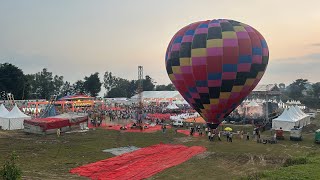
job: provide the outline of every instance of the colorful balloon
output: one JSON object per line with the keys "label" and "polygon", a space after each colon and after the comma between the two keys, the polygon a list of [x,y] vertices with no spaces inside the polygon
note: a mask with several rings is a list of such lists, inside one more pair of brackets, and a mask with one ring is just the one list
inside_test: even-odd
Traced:
{"label": "colorful balloon", "polygon": [[261,34],[256,30],[250,26],[233,20],[221,19],[210,20],[197,22],[184,27],[175,34],[168,46],[165,59],[166,67],[169,77],[176,88],[190,105],[214,128],[218,126],[222,120],[230,114],[255,87],[262,77],[268,64],[269,54],[267,43]]}

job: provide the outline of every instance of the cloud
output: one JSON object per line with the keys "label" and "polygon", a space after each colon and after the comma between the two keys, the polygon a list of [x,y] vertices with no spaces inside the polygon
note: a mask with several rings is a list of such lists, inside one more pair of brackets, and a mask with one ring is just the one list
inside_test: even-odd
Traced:
{"label": "cloud", "polygon": [[308,54],[301,56],[296,57],[292,57],[276,59],[271,59],[271,62],[274,63],[294,63],[299,64],[303,63],[302,64],[314,62],[318,62],[320,59],[320,53],[311,53],[313,54]]}
{"label": "cloud", "polygon": [[269,62],[265,75],[263,79],[264,83],[278,83],[282,82],[286,83],[290,83],[299,78],[302,78],[307,79],[312,82],[317,82],[319,81],[318,77],[320,76],[319,68],[317,67],[320,67],[320,53],[315,53],[313,54],[309,54],[302,56],[289,58],[275,59]]}
{"label": "cloud", "polygon": [[313,44],[310,45],[313,46],[320,47],[320,43],[315,43]]}

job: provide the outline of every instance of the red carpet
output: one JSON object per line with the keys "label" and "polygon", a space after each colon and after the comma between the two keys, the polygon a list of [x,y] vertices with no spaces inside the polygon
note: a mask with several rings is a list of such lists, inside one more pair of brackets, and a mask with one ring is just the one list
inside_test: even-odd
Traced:
{"label": "red carpet", "polygon": [[[129,124],[127,125],[128,129],[126,130],[120,130],[120,128],[122,125],[107,124],[103,121],[101,125],[99,127],[104,127],[102,128],[108,129],[120,131],[127,132],[139,132],[150,133],[155,132],[161,130],[161,125],[157,125],[152,127],[150,126],[142,131],[139,129],[130,129],[130,126],[133,124]],[[89,128],[94,128],[94,127],[90,122],[88,125]],[[167,129],[169,129],[172,127],[170,126],[166,126]],[[98,127],[98,126],[96,127],[97,129]]]}
{"label": "red carpet", "polygon": [[[188,136],[190,136],[190,130],[177,130],[178,133],[180,133],[184,134]],[[192,135],[195,137],[202,137],[198,135],[200,134],[197,132],[196,132]],[[206,134],[201,135],[204,136]]]}
{"label": "red carpet", "polygon": [[[161,127],[161,125],[157,125],[152,127],[150,125],[149,128],[143,129],[145,130],[135,129],[130,129],[130,127],[131,125],[126,126],[129,128],[126,130],[120,130],[121,125],[111,125],[104,128],[109,129],[116,130],[120,131],[125,132],[137,132],[150,133],[155,132],[161,130],[162,130]],[[171,127],[172,126],[167,126],[167,129],[170,129]]]}
{"label": "red carpet", "polygon": [[142,179],[150,177],[163,170],[177,165],[182,163],[186,161],[192,157],[207,150],[203,147],[197,146],[189,147],[182,145],[173,145],[160,144],[140,149],[136,151],[93,163],[78,167],[71,170],[69,172],[97,180],[114,179],[121,180],[138,179]]}

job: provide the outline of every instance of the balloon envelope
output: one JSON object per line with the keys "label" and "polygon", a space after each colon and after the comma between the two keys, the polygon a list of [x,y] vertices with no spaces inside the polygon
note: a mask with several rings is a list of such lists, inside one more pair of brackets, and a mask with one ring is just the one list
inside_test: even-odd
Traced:
{"label": "balloon envelope", "polygon": [[215,19],[193,23],[184,27],[175,34],[168,46],[165,59],[166,67],[169,77],[176,88],[190,105],[210,124],[219,125],[222,120],[229,115],[256,86],[264,74],[269,58],[269,53],[266,41],[260,33],[250,26],[233,20],[221,19]]}

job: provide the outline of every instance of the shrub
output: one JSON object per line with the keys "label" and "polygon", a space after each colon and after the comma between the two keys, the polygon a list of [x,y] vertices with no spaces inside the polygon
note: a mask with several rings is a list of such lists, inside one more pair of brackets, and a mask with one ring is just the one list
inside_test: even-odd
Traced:
{"label": "shrub", "polygon": [[4,164],[2,169],[0,169],[0,178],[4,180],[14,180],[21,179],[21,175],[22,173],[18,166],[17,166],[15,162],[17,158],[17,156],[14,151],[9,157]]}
{"label": "shrub", "polygon": [[305,157],[298,157],[296,158],[291,158],[287,159],[283,165],[285,167],[296,165],[302,164],[306,164],[307,162],[307,158]]}

